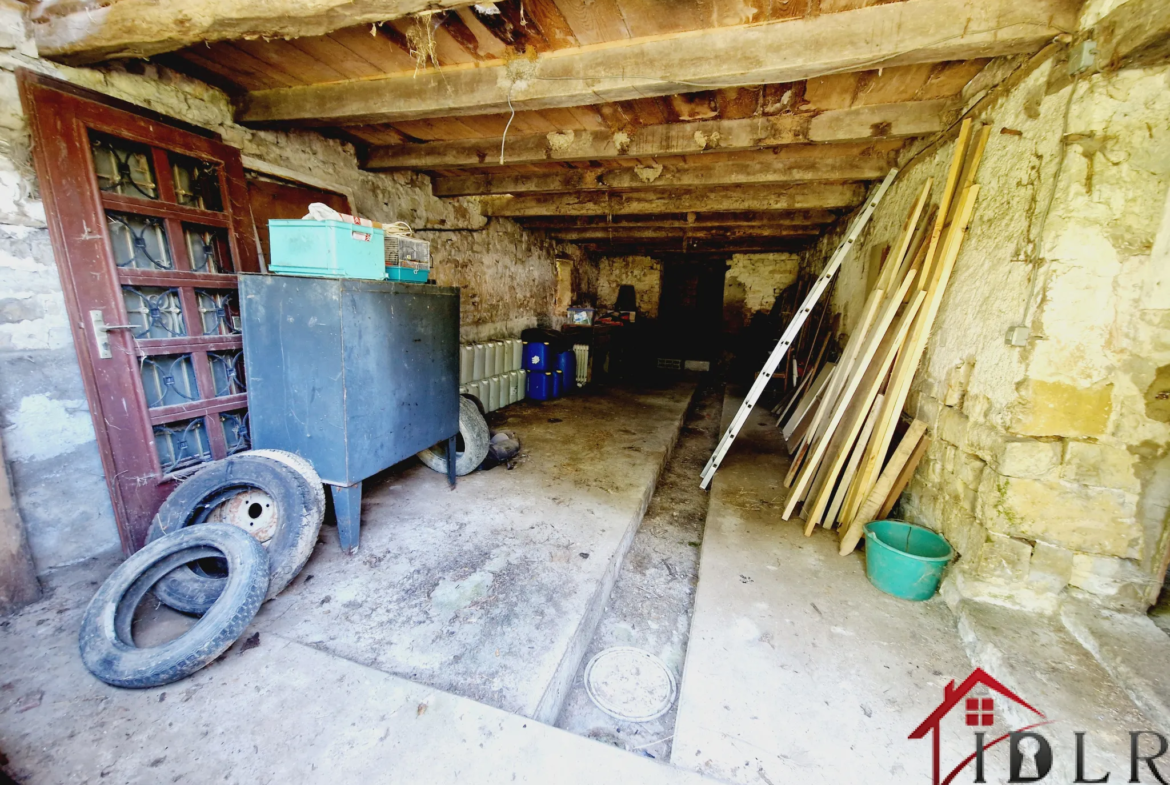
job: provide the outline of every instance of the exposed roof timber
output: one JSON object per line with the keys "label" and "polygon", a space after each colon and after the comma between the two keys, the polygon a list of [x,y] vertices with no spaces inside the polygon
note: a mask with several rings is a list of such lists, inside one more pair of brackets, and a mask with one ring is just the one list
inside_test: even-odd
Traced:
{"label": "exposed roof timber", "polygon": [[1170,62],[1170,0],[1128,0],[1107,15],[1099,22],[1093,35],[1098,47],[1097,60],[1098,67],[1102,69],[1157,66]]}
{"label": "exposed roof timber", "polygon": [[687,92],[697,89],[788,82],[835,73],[892,66],[987,57],[1033,51],[1057,35],[1075,29],[1079,0],[908,0],[902,2],[751,26],[710,29],[555,51],[494,65],[456,66],[424,73],[257,91],[244,96],[237,118],[252,123],[293,122],[308,125],[355,124],[586,105]]}
{"label": "exposed roof timber", "polygon": [[115,58],[138,58],[172,51],[195,43],[255,37],[290,38],[321,35],[350,26],[395,19],[423,11],[471,5],[474,0],[269,0],[246,2],[235,0],[117,0],[104,5],[97,3],[41,2],[32,12],[34,34],[40,55],[77,65]]}
{"label": "exposed roof timber", "polygon": [[733,185],[743,184],[868,180],[883,178],[893,165],[887,157],[849,157],[804,158],[723,163],[711,166],[684,166],[666,169],[660,165],[611,170],[580,170],[543,174],[498,174],[435,178],[433,185],[434,194],[442,197],[496,194],[544,193],[622,189]]}
{"label": "exposed roof timber", "polygon": [[639,241],[632,243],[575,243],[585,249],[600,255],[656,255],[666,253],[680,253],[709,255],[716,254],[778,252],[800,252],[808,247],[813,239],[787,238],[764,238],[756,240],[749,239],[740,240],[687,240],[679,239],[668,241]]}
{"label": "exposed roof timber", "polygon": [[815,116],[792,115],[651,125],[627,132],[576,131],[509,137],[504,144],[497,138],[373,147],[365,165],[369,169],[432,169],[499,166],[502,146],[506,165],[651,157],[765,149],[795,144],[869,141],[878,138],[896,138],[934,134],[946,128],[955,110],[953,103],[943,99],[879,105],[826,111]]}
{"label": "exposed roof timber", "polygon": [[671,228],[705,228],[747,226],[805,226],[831,223],[840,216],[830,210],[797,210],[793,211],[769,211],[735,212],[644,214],[624,215],[548,216],[517,219],[525,228],[551,230],[598,227]]}
{"label": "exposed roof timber", "polygon": [[572,242],[587,242],[594,241],[615,243],[662,240],[715,240],[720,239],[746,242],[750,240],[769,238],[816,237],[823,233],[823,227],[807,226],[712,227],[696,228],[624,227],[619,225],[611,227],[594,227],[570,229],[553,229],[545,230],[549,235],[557,239]]}
{"label": "exposed roof timber", "polygon": [[866,189],[857,184],[804,184],[800,185],[761,185],[668,189],[651,189],[623,192],[610,191],[482,197],[480,203],[482,214],[496,216],[588,215],[614,215],[647,214],[682,211],[707,212],[757,210],[776,210],[829,209],[851,207],[861,202]]}

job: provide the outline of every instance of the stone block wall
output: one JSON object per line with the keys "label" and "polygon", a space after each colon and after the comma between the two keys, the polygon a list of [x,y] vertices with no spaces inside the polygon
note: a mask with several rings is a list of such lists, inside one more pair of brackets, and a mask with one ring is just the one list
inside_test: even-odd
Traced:
{"label": "stone block wall", "polygon": [[[926,421],[932,442],[899,507],[904,517],[942,531],[961,556],[948,577],[949,590],[968,596],[1051,611],[1069,591],[1118,608],[1144,608],[1156,600],[1170,557],[1170,406],[1170,200],[1170,68],[1160,67],[1070,77],[1060,57],[1046,61],[975,117],[993,128],[977,181],[982,185],[976,212],[907,403],[906,414]],[[915,160],[889,192],[859,246],[842,267],[833,302],[847,332],[857,322],[876,249],[893,242],[926,177],[933,176],[937,199],[954,146],[947,143]],[[818,271],[841,238],[840,229],[806,257],[806,265]],[[1028,329],[1026,346],[1008,346],[1006,332],[1019,324]]]}
{"label": "stone block wall", "polygon": [[799,254],[785,253],[764,253],[760,254],[734,254],[729,261],[724,283],[723,305],[724,309],[724,333],[734,335],[750,324],[753,314],[770,311],[777,296],[795,281],[800,270],[801,258]]}
{"label": "stone block wall", "polygon": [[24,24],[25,6],[12,0],[0,0],[0,428],[17,498],[37,568],[42,571],[118,547],[118,538],[72,340],[29,149],[30,141],[16,86],[15,70],[24,66],[215,131],[245,154],[352,189],[359,214],[381,222],[406,221],[431,242],[437,282],[463,287],[461,308],[465,341],[514,335],[526,327],[555,322],[556,258],[570,259],[587,281],[594,263],[574,246],[556,243],[509,220],[484,218],[475,199],[440,200],[432,195],[428,177],[411,173],[373,173],[360,170],[353,147],[308,131],[258,131],[233,124],[230,101],[221,91],[176,73],[142,62],[82,69],[62,67],[39,59]]}
{"label": "stone block wall", "polygon": [[662,287],[662,261],[646,256],[622,256],[620,257],[602,257],[598,262],[598,271],[596,295],[598,308],[610,309],[614,307],[620,287],[625,284],[635,286],[637,306],[641,316],[652,319],[657,318]]}

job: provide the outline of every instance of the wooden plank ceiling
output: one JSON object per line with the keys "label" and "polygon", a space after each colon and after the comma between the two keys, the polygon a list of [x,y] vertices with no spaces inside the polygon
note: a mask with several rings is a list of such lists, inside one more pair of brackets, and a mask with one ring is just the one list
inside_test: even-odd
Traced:
{"label": "wooden plank ceiling", "polygon": [[[858,13],[885,14],[904,8],[921,15],[934,3],[950,14],[951,0],[502,0],[287,40],[233,40],[187,47],[158,57],[159,61],[225,87],[237,97],[242,121],[281,127],[305,125],[355,143],[371,169],[409,168],[431,173],[438,196],[483,196],[484,210],[600,252],[647,251],[713,253],[747,250],[799,250],[817,237],[827,224],[862,201],[868,183],[885,175],[908,140],[942,131],[956,117],[957,97],[988,62],[988,56],[949,58],[955,54],[1010,54],[1038,49],[1053,31],[1015,18],[968,47],[939,48],[911,57],[885,56],[868,67],[834,67],[837,52],[826,51],[817,76],[789,82],[724,86],[614,101],[559,95],[549,101],[573,104],[526,109],[521,89],[507,95],[522,105],[517,111],[475,113],[474,105],[445,113],[443,95],[429,111],[415,96],[410,119],[395,119],[394,89],[418,89],[422,79],[467,79],[478,69],[506,67],[521,82],[527,65],[570,63],[574,56],[630,56],[631,47],[677,40],[677,47],[696,47],[736,25],[760,35],[817,20],[859,23]],[[316,96],[384,94],[384,122],[369,122],[358,112],[276,119],[270,108],[309,94]],[[1014,9],[1036,4],[1050,29],[1069,23],[1051,8],[1075,10],[1076,0],[1019,0],[1002,7]],[[866,38],[898,36],[896,29],[881,29]],[[841,51],[857,49],[856,40],[841,40]]]}

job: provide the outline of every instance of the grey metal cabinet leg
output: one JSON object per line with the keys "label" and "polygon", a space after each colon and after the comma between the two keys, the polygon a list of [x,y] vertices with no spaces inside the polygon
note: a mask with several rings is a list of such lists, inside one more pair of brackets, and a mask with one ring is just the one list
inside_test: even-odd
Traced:
{"label": "grey metal cabinet leg", "polygon": [[456,484],[456,462],[457,436],[453,436],[448,439],[446,454],[447,456],[447,476],[450,488],[454,488]]}
{"label": "grey metal cabinet leg", "polygon": [[348,554],[356,553],[359,546],[362,482],[349,486],[329,485],[336,516],[341,550]]}

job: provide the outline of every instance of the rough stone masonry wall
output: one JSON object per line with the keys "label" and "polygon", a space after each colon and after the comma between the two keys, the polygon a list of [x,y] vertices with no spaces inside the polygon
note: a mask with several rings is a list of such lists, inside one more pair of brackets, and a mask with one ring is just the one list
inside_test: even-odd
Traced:
{"label": "rough stone masonry wall", "polygon": [[601,309],[614,309],[619,290],[621,285],[631,285],[635,287],[637,308],[642,316],[653,319],[657,317],[662,287],[662,261],[646,256],[623,256],[619,257],[603,257],[598,261],[597,292],[597,307]]}
{"label": "rough stone masonry wall", "polygon": [[[982,186],[974,217],[907,404],[907,413],[927,422],[932,442],[901,504],[904,516],[942,531],[961,556],[947,583],[963,595],[1043,609],[1055,608],[1064,592],[1085,593],[1115,607],[1146,607],[1156,598],[1170,551],[1167,514],[1170,497],[1170,404],[1170,201],[1170,69],[1160,67],[1086,76],[1070,83],[1064,61],[1052,59],[976,119],[991,123],[992,133],[977,180]],[[892,243],[926,176],[934,176],[936,200],[954,147],[949,143],[909,168],[888,193],[863,241],[840,271],[833,303],[848,331],[856,325],[876,248]],[[818,270],[841,237],[840,229],[807,257],[810,267]],[[1016,349],[1004,342],[1008,328],[1022,323],[1031,330],[1027,345]]]}
{"label": "rough stone masonry wall", "polygon": [[10,0],[0,0],[0,426],[19,504],[38,569],[42,571],[118,546],[116,530],[68,323],[29,150],[30,143],[13,72],[23,65],[215,131],[246,154],[354,189],[358,213],[379,221],[403,220],[417,228],[435,229],[423,235],[432,242],[438,283],[463,287],[462,312],[464,338],[470,340],[514,334],[524,327],[552,320],[558,255],[586,268],[591,263],[575,247],[557,244],[506,219],[485,219],[472,200],[439,200],[431,195],[428,178],[407,173],[381,174],[360,171],[352,147],[310,132],[255,131],[233,124],[229,101],[222,91],[150,64],[133,73],[120,66],[91,69],[62,68],[39,59],[23,25],[23,6]]}
{"label": "rough stone masonry wall", "polygon": [[730,259],[724,281],[723,306],[723,326],[725,334],[736,334],[749,325],[753,314],[770,311],[778,295],[796,280],[802,260],[798,254],[786,253],[765,253],[761,254],[734,254]]}

